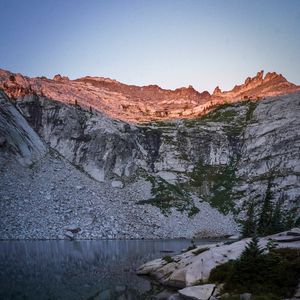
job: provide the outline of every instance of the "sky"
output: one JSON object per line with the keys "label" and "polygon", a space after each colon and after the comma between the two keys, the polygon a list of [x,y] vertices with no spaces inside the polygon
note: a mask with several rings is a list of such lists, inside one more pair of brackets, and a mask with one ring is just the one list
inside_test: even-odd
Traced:
{"label": "sky", "polygon": [[236,84],[242,83],[246,77],[253,76],[260,70],[281,72],[289,81],[300,84],[300,1],[296,0],[179,0],[109,0],[105,1],[83,0],[0,0],[0,68],[30,76],[46,76],[50,78],[59,73],[73,79],[87,75],[107,77],[129,84],[144,85],[155,84],[171,89],[191,85],[199,91],[207,90],[211,91],[218,85],[223,90],[229,90]]}

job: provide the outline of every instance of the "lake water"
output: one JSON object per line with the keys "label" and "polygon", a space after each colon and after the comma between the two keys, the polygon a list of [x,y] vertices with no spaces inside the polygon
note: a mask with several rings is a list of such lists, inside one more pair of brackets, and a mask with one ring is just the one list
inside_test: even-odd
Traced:
{"label": "lake water", "polygon": [[[41,300],[46,299],[73,299],[99,300],[151,299],[165,288],[148,278],[135,275],[135,268],[147,261],[167,255],[173,255],[190,245],[190,240],[108,240],[86,241],[51,241],[0,241],[0,299],[37,299]],[[203,241],[196,244],[207,243],[207,241]],[[168,254],[164,251],[175,251]]]}

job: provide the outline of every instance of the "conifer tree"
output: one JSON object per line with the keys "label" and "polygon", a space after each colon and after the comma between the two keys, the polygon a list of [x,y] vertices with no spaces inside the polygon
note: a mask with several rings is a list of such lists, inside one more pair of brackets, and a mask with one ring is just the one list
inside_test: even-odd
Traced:
{"label": "conifer tree", "polygon": [[272,233],[277,233],[285,230],[285,224],[284,224],[282,208],[283,199],[282,198],[278,200],[275,206],[272,216],[271,222],[271,226]]}
{"label": "conifer tree", "polygon": [[254,202],[250,202],[250,203],[248,207],[246,218],[247,219],[242,222],[242,236],[245,237],[251,237],[255,235],[256,233],[256,228],[257,226],[255,221],[254,210]]}
{"label": "conifer tree", "polygon": [[267,187],[261,212],[260,217],[258,224],[258,234],[265,235],[272,233],[271,225],[272,219],[272,214],[273,214],[271,202],[272,196],[271,189],[271,185],[269,180]]}
{"label": "conifer tree", "polygon": [[264,249],[260,248],[259,244],[259,240],[257,236],[253,236],[251,240],[247,245],[245,249],[242,253],[240,258],[241,260],[246,259],[251,259],[259,257],[264,251]]}

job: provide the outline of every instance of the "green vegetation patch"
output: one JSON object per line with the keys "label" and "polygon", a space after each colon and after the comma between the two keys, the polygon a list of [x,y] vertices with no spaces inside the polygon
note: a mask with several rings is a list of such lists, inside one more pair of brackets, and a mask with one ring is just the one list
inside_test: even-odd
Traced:
{"label": "green vegetation patch", "polygon": [[170,256],[164,256],[162,259],[168,263],[170,263],[174,262],[174,259]]}
{"label": "green vegetation patch", "polygon": [[[182,120],[180,124],[184,125],[181,133],[177,122],[160,122],[152,123],[156,130],[160,132],[160,142],[165,142],[178,150],[178,158],[187,161],[191,161],[191,157],[186,151],[186,135],[190,134],[197,130],[202,130],[201,126],[212,125],[209,123],[220,123],[223,131],[227,136],[231,147],[235,150],[230,162],[226,165],[206,165],[200,161],[192,172],[188,173],[190,180],[184,183],[171,184],[159,177],[149,176],[146,179],[152,183],[152,198],[147,200],[139,201],[140,204],[148,203],[159,207],[165,215],[169,215],[171,207],[175,207],[179,211],[187,211],[190,216],[197,214],[199,210],[194,204],[189,192],[195,193],[200,197],[224,214],[231,212],[235,213],[235,205],[232,193],[232,189],[236,182],[236,178],[235,173],[239,158],[239,150],[243,140],[242,135],[247,125],[252,119],[253,113],[258,103],[250,101],[243,101],[241,102],[232,104],[226,103],[218,106],[205,115],[195,119]],[[179,134],[174,139],[170,131],[179,130]],[[194,128],[193,131],[186,128]]]}
{"label": "green vegetation patch", "polygon": [[175,207],[178,211],[182,212],[186,211],[190,217],[195,215],[200,211],[195,205],[189,193],[177,184],[172,184],[160,177],[148,176],[147,175],[146,179],[151,182],[152,186],[151,193],[152,191],[153,198],[146,200],[139,201],[138,204],[150,204],[159,207],[164,215],[169,215],[171,207]]}
{"label": "green vegetation patch", "polygon": [[[246,209],[246,218],[243,220],[239,220],[243,237],[249,237],[253,236],[257,234],[261,236],[269,235],[288,230],[291,228],[296,227],[300,225],[300,218],[296,207],[287,209],[283,207],[284,202],[284,198],[280,198],[274,206],[273,192],[272,194],[271,189],[271,181],[269,178],[267,188],[265,194],[259,202],[255,199],[251,199],[244,209]],[[260,209],[259,205],[262,201]]]}
{"label": "green vegetation patch", "polygon": [[189,183],[191,189],[197,193],[202,198],[206,201],[213,207],[217,208],[221,212],[225,214],[231,212],[236,213],[232,191],[232,189],[236,182],[235,170],[240,157],[239,150],[243,142],[243,137],[242,135],[247,125],[252,119],[253,113],[258,103],[249,100],[233,104],[226,103],[218,106],[207,114],[197,119],[184,121],[189,127],[208,124],[211,122],[218,122],[223,124],[223,129],[228,138],[232,148],[236,150],[228,165],[204,165],[201,161],[189,175],[191,179]]}
{"label": "green vegetation patch", "polygon": [[190,128],[199,125],[207,125],[211,122],[223,123],[224,127],[224,130],[229,137],[236,137],[240,135],[244,130],[247,124],[251,122],[255,108],[257,107],[257,102],[248,100],[236,103],[226,103],[218,105],[206,114],[198,118],[184,121],[185,126]]}
{"label": "green vegetation patch", "polygon": [[222,104],[212,111],[202,117],[201,116],[201,120],[211,121],[213,122],[217,122],[232,123],[238,115],[238,113],[235,106],[231,104]]}
{"label": "green vegetation patch", "polygon": [[[231,165],[203,165],[199,164],[193,172],[189,173],[191,179],[189,184],[199,195],[201,197],[205,199],[211,206],[216,208],[223,213],[226,214],[234,210],[234,203],[231,196],[231,190],[235,182],[235,168]],[[207,189],[212,192],[205,194]]]}
{"label": "green vegetation patch", "polygon": [[240,258],[234,261],[230,261],[213,269],[210,275],[209,282],[216,283],[224,283],[223,293],[227,292],[231,294],[252,293],[256,299],[279,299],[292,297],[298,284],[300,271],[300,249],[292,249],[288,248],[282,249],[274,249],[265,254],[264,250],[259,248],[257,239],[253,239],[247,246]]}

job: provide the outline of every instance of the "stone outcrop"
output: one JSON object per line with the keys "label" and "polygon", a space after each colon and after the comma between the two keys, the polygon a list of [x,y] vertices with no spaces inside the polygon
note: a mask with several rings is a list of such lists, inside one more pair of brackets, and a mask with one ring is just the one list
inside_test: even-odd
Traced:
{"label": "stone outcrop", "polygon": [[268,72],[264,78],[264,70],[258,72],[256,76],[252,77],[248,77],[242,85],[237,85],[230,91],[221,92],[220,90],[215,90],[214,95],[220,98],[224,99],[228,102],[233,102],[239,99],[259,99],[272,96],[288,93],[299,90],[299,87],[287,81],[282,75],[275,72]]}
{"label": "stone outcrop", "polygon": [[[241,254],[251,239],[247,238],[227,245],[223,243],[203,245],[179,255],[172,257],[169,262],[162,258],[148,262],[140,267],[137,271],[137,274],[142,275],[150,275],[162,284],[181,288],[187,286],[187,287],[196,285],[200,282],[204,283],[208,280],[211,270],[217,266],[238,258]],[[261,248],[265,248],[270,239],[275,241],[279,237],[286,236],[287,232],[283,232],[278,234],[265,237],[260,239],[259,244]],[[279,243],[277,247],[282,248],[290,247],[291,248],[300,248],[300,241],[294,241],[292,242],[287,242]],[[208,289],[214,289],[211,285]]]}
{"label": "stone outcrop", "polygon": [[216,286],[214,285],[216,284],[208,284],[204,285],[200,285],[191,287],[187,287],[178,291],[180,295],[184,297],[184,299],[203,300],[207,300],[211,297]]}

